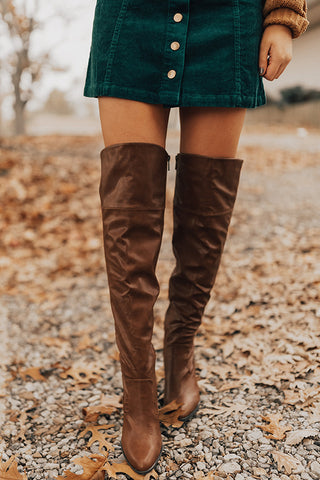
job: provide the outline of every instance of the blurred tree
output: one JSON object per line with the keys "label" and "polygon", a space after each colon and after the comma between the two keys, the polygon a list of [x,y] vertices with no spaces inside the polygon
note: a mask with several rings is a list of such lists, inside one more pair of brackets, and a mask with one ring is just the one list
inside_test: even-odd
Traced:
{"label": "blurred tree", "polygon": [[74,109],[72,105],[67,98],[68,93],[57,89],[53,89],[48,96],[46,101],[42,109],[42,112],[45,112],[58,114],[65,115],[74,113]]}
{"label": "blurred tree", "polygon": [[17,6],[15,0],[0,0],[0,17],[6,26],[11,39],[12,51],[8,54],[7,63],[10,75],[14,93],[14,106],[15,120],[14,124],[15,130],[15,134],[25,134],[25,123],[24,112],[27,104],[34,94],[33,85],[40,80],[44,67],[48,67],[52,70],[59,71],[64,71],[65,69],[54,66],[50,56],[50,52],[45,52],[37,56],[37,58],[31,58],[30,52],[31,40],[32,35],[38,28],[42,27],[41,23],[35,19],[36,14],[39,8],[39,0],[33,0],[31,7],[25,1]]}

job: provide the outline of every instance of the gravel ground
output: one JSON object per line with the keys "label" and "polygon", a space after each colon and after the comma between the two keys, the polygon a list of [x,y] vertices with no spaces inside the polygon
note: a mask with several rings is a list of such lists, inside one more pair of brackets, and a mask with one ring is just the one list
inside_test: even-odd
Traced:
{"label": "gravel ground", "polygon": [[[294,151],[284,147],[266,151],[262,145],[274,132],[261,130],[257,144],[245,140],[241,145],[238,156],[247,160],[243,169],[239,193],[221,266],[212,297],[207,307],[204,322],[196,341],[197,372],[201,389],[201,407],[195,418],[181,428],[162,426],[164,448],[162,457],[156,469],[159,479],[180,479],[290,480],[314,480],[320,478],[320,323],[319,189],[320,177],[319,150],[313,148],[306,154],[296,139],[297,131],[288,129],[286,139],[291,135]],[[0,400],[0,453],[3,461],[15,455],[19,470],[33,480],[54,479],[68,469],[79,474],[83,470],[72,461],[79,456],[102,453],[98,442],[88,445],[90,434],[79,436],[86,426],[82,408],[100,404],[103,396],[121,399],[121,375],[114,342],[114,332],[105,271],[101,259],[101,267],[94,276],[79,272],[78,276],[61,278],[55,299],[31,303],[26,295],[2,293],[1,299]],[[155,307],[154,344],[156,349],[159,396],[163,394],[162,357],[162,321],[167,302],[167,281],[174,264],[171,246],[171,206],[175,171],[172,166],[168,176],[168,205],[165,230],[157,269],[161,291]],[[111,415],[101,415],[95,424],[112,425],[108,432],[114,450],[109,452],[109,460],[124,461],[120,451],[121,411],[118,407]],[[177,151],[177,133],[168,139],[169,152]],[[79,368],[78,373],[62,378],[68,367]],[[32,376],[24,375],[24,368],[39,368]],[[312,145],[316,136],[320,146],[320,132],[313,132]],[[272,418],[277,428],[265,428]],[[251,139],[257,134],[253,128]]]}

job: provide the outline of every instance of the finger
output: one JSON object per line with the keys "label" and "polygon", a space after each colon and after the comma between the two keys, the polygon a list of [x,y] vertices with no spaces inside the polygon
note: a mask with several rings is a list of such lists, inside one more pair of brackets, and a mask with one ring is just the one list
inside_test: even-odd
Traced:
{"label": "finger", "polygon": [[275,79],[278,79],[281,75],[285,69],[286,67],[286,65],[285,64],[281,64],[279,67],[279,68],[275,76]]}
{"label": "finger", "polygon": [[271,81],[274,80],[275,76],[277,73],[281,64],[281,63],[278,59],[274,59],[274,57],[270,56],[268,65],[267,70],[264,76],[266,79]]}
{"label": "finger", "polygon": [[[270,43],[261,41],[260,45],[259,58],[259,67],[260,75],[264,75],[266,72],[268,65],[268,55],[270,47]],[[263,70],[262,72],[260,71]]]}

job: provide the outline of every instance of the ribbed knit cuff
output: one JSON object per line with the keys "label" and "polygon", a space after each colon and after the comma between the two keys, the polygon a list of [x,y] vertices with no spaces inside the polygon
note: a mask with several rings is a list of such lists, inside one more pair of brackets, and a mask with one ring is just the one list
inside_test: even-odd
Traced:
{"label": "ribbed knit cuff", "polygon": [[310,22],[304,17],[289,8],[276,8],[269,13],[265,18],[263,22],[263,28],[265,28],[269,25],[276,24],[281,24],[286,26],[290,28],[292,33],[292,38],[296,38],[300,36],[307,28]]}
{"label": "ribbed knit cuff", "polygon": [[294,11],[298,14],[306,18],[307,9],[307,5],[306,0],[265,0],[265,2],[263,8],[263,16],[264,18],[273,10],[280,8],[285,8],[290,9]]}

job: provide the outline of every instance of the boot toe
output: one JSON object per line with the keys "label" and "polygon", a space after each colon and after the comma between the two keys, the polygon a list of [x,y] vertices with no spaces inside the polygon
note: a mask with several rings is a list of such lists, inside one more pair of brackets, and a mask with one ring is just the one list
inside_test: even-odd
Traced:
{"label": "boot toe", "polygon": [[153,469],[156,465],[162,452],[162,442],[157,441],[153,443],[149,440],[149,442],[139,442],[137,438],[136,440],[129,445],[124,446],[123,443],[121,444],[123,453],[127,461],[133,470],[138,473],[143,474],[147,473]]}

